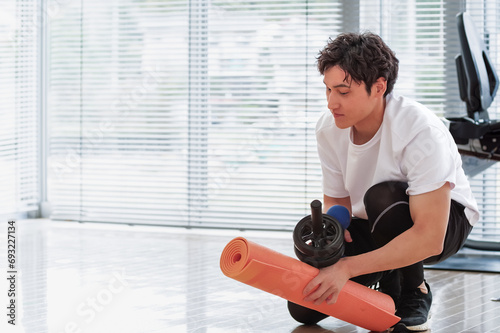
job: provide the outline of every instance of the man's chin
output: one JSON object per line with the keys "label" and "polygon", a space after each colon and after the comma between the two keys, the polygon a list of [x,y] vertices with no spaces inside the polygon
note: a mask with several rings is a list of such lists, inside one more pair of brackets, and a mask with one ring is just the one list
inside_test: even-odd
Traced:
{"label": "man's chin", "polygon": [[351,127],[351,126],[343,122],[335,120],[335,125],[340,129],[346,129],[350,127]]}

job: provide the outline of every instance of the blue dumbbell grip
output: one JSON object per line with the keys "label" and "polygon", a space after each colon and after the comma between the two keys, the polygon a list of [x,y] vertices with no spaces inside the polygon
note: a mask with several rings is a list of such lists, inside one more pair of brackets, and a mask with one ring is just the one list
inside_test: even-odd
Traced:
{"label": "blue dumbbell grip", "polygon": [[335,205],[331,207],[330,207],[326,214],[331,216],[337,220],[342,226],[345,229],[347,229],[350,223],[351,216],[347,208],[341,205]]}

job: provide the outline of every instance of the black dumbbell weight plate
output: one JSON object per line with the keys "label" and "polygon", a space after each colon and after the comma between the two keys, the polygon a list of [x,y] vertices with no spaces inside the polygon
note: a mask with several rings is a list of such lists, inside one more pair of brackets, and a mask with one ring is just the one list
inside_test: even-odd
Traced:
{"label": "black dumbbell weight plate", "polygon": [[316,267],[323,267],[331,265],[338,261],[344,253],[344,232],[340,223],[329,215],[323,214],[323,227],[320,234],[314,234],[313,231],[311,216],[307,216],[297,223],[293,233],[294,249],[297,256],[300,260]]}

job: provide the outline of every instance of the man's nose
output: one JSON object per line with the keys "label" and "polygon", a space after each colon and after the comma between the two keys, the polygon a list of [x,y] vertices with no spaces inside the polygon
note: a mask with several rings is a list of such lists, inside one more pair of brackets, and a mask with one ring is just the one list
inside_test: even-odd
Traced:
{"label": "man's nose", "polygon": [[339,107],[339,103],[338,103],[337,99],[336,99],[330,94],[327,98],[328,105],[328,109],[330,110],[334,110],[338,108]]}

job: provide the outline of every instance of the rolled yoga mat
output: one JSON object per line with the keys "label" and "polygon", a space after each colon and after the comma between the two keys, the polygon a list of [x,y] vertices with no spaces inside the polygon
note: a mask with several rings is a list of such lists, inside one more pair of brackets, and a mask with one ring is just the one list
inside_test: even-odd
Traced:
{"label": "rolled yoga mat", "polygon": [[227,276],[238,281],[278,296],[297,304],[307,307],[363,328],[374,331],[384,331],[398,322],[400,318],[394,315],[395,307],[392,297],[349,280],[339,294],[337,302],[330,305],[325,302],[319,305],[304,301],[303,290],[309,281],[319,273],[318,269],[296,259],[277,252],[241,237],[237,237],[228,243],[221,254],[220,265],[222,272]]}

